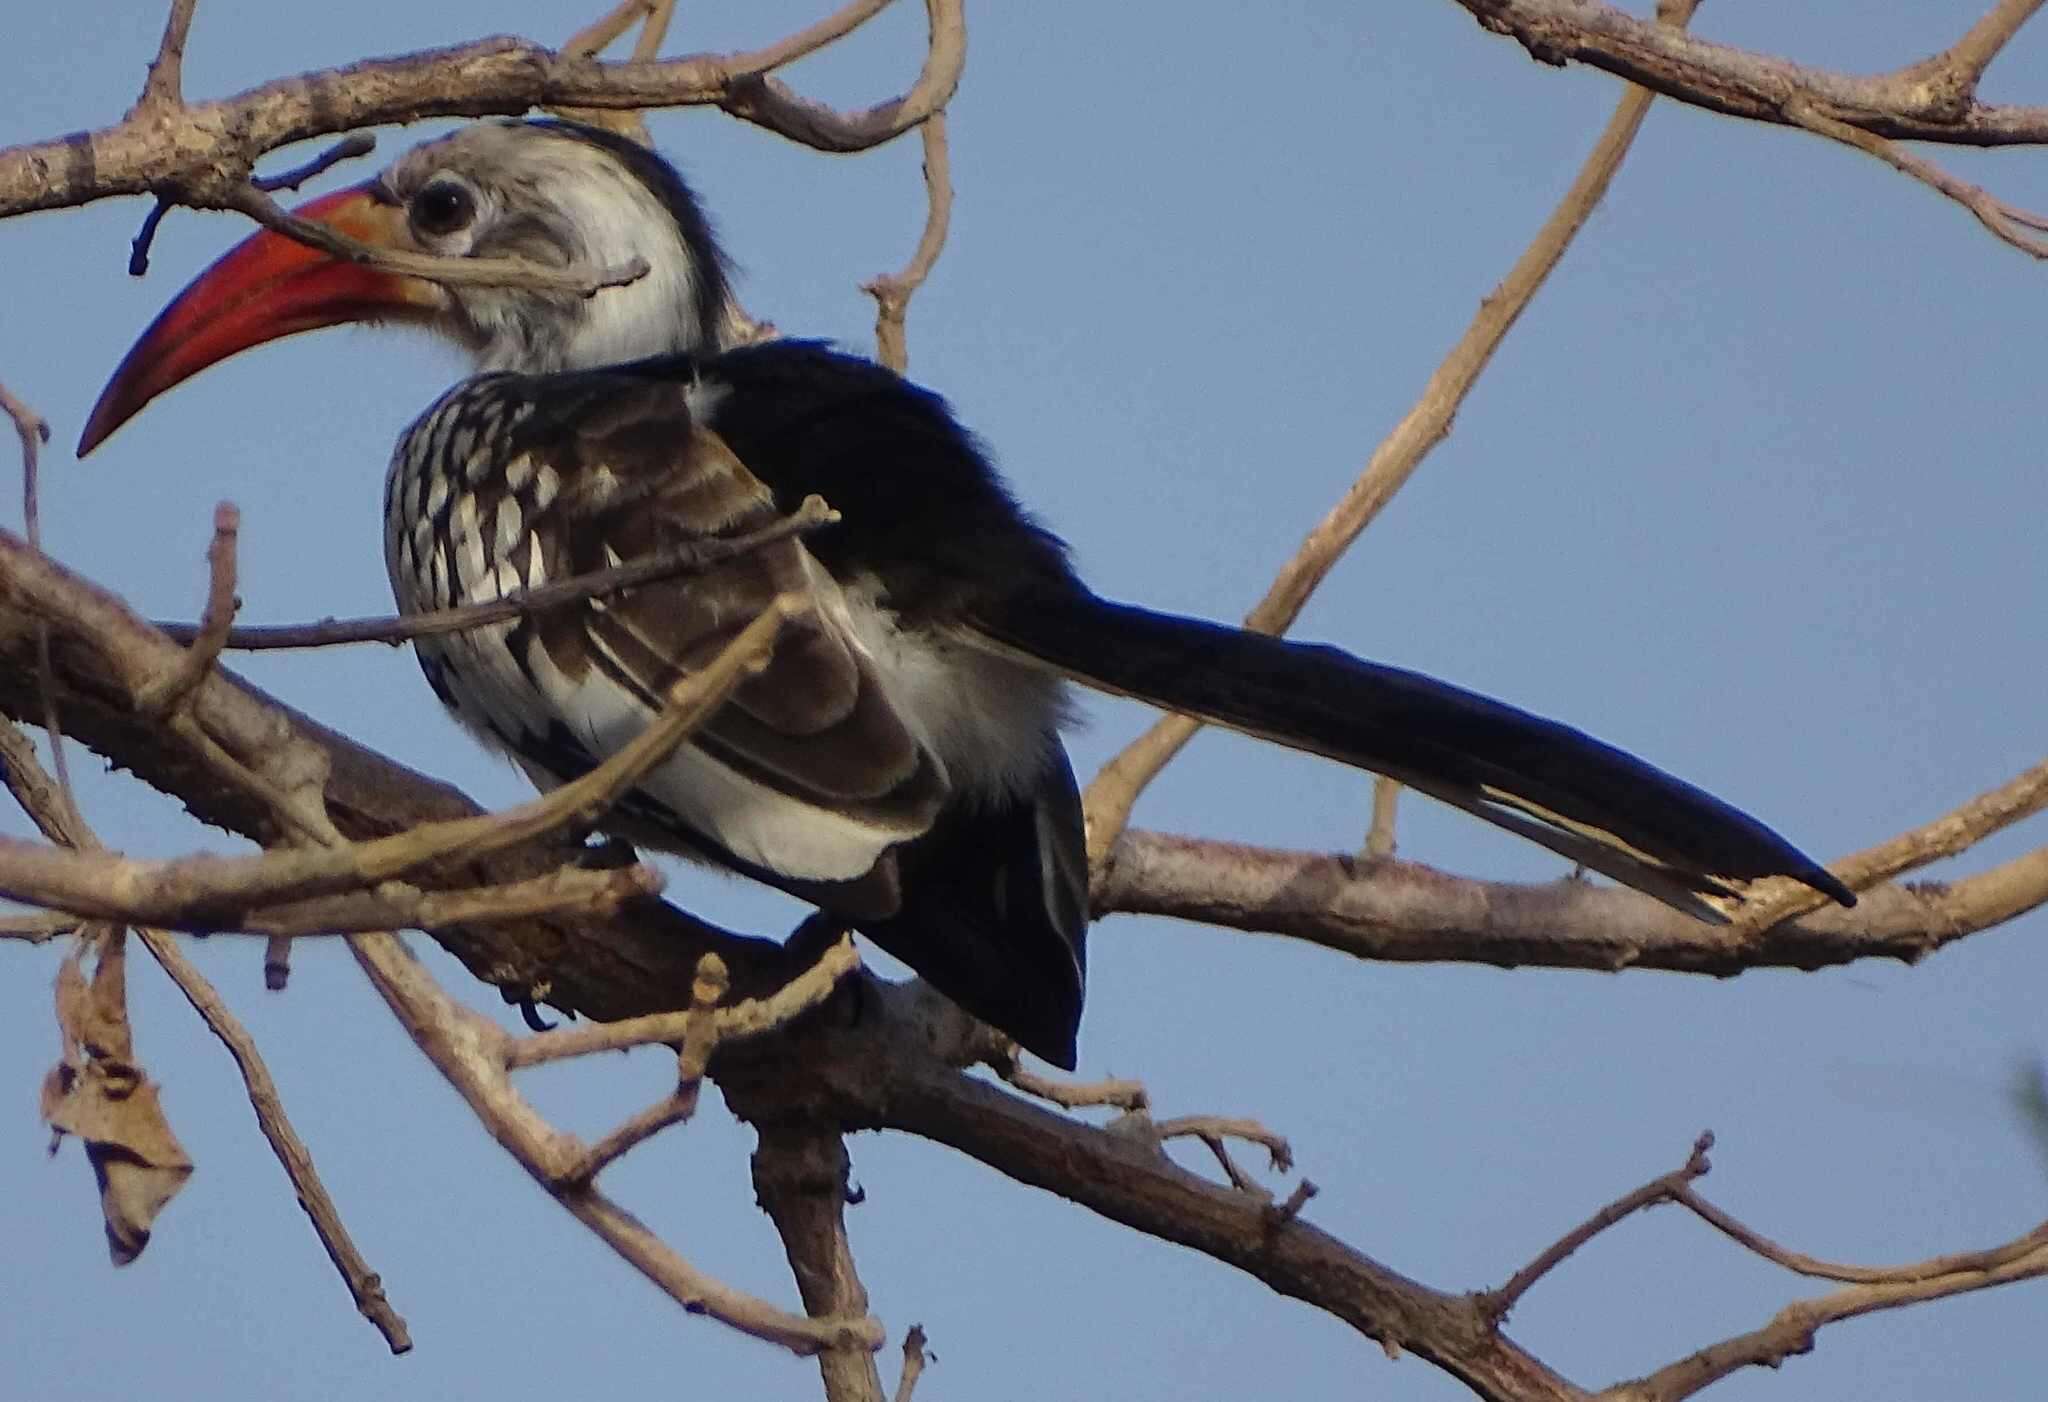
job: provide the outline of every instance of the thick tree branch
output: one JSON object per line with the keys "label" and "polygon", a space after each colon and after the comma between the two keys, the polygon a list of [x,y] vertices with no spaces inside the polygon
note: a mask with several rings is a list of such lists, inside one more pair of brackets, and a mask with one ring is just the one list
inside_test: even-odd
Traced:
{"label": "thick tree branch", "polygon": [[1135,830],[1122,837],[1094,891],[1095,910],[1162,915],[1253,932],[1289,935],[1362,958],[1407,962],[1445,961],[1600,970],[1648,968],[1726,976],[1763,966],[1815,969],[1873,957],[1915,963],[1935,950],[2048,902],[2048,847],[1959,881],[1887,885],[1863,891],[1854,911],[1832,907],[1760,929],[1705,924],[1633,891],[1569,879],[1543,884],[1495,883],[1454,876],[1417,863],[1286,851]]}
{"label": "thick tree branch", "polygon": [[[844,1218],[849,1191],[847,1154],[836,1126],[782,1122],[761,1124],[751,1167],[757,1200],[778,1231],[807,1311],[814,1318],[866,1316],[870,1303],[854,1262]],[[855,1345],[820,1351],[818,1359],[827,1402],[884,1402],[885,1396],[873,1350]]]}

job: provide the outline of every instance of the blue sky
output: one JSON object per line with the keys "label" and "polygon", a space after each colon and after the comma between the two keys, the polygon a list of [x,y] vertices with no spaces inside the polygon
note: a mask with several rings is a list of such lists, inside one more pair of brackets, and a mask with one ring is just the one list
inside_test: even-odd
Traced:
{"label": "blue sky", "polygon": [[[2028,406],[2039,398],[2040,269],[1935,195],[1843,147],[1659,104],[1613,191],[1428,463],[1312,603],[1300,630],[1566,718],[1738,801],[1828,859],[1928,820],[2040,759],[2043,481]],[[1540,67],[1446,0],[1304,4],[977,6],[954,122],[953,241],[911,314],[912,373],[950,397],[1105,594],[1222,618],[1239,614],[1354,473],[1566,185],[1619,92],[1602,74]],[[1800,1250],[1874,1264],[1995,1243],[2040,1220],[2046,1164],[2009,1105],[2011,1079],[2042,1052],[2045,918],[2037,914],[1925,962],[1723,979],[1366,965],[1287,941],[1118,917],[1095,932],[1082,1071],[1144,1077],[1162,1112],[1253,1113],[1289,1136],[1320,1192],[1308,1217],[1396,1268],[1447,1289],[1493,1286],[1596,1204],[1679,1162],[1699,1129],[1719,1134],[1710,1196]],[[255,945],[216,938],[194,952],[256,1032],[344,1214],[419,1345],[394,1361],[351,1307],[257,1133],[229,1061],[153,970],[133,974],[139,1048],[199,1169],[138,1266],[109,1268],[77,1146],[46,1159],[34,1091],[57,1046],[47,991],[57,952],[6,948],[0,1067],[17,1106],[0,1157],[0,1393],[32,1399],[475,1397],[817,1395],[814,1369],[674,1310],[534,1189],[404,1040],[338,948],[302,946],[289,992],[265,995]],[[280,621],[385,609],[378,484],[394,433],[459,371],[444,349],[365,330],[298,339],[215,370],[159,403],[84,466],[62,451],[117,358],[169,295],[244,230],[231,216],[174,213],[141,282],[122,271],[142,201],[0,223],[0,376],[57,427],[44,487],[50,548],[153,614],[191,614],[214,500],[240,504],[245,618]],[[857,1137],[855,1245],[876,1310],[894,1332],[922,1320],[939,1356],[921,1397],[1460,1397],[1454,1383],[1211,1261],[1144,1239],[923,1142]],[[871,344],[862,280],[903,262],[924,215],[915,141],[856,158],[817,156],[708,111],[657,116],[654,135],[701,189],[742,267],[747,304],[787,330]],[[1513,1336],[1582,1385],[1601,1386],[1763,1321],[1804,1287],[1664,1211],[1601,1238],[1519,1306]],[[2037,1397],[2039,1283],[1829,1329],[1813,1355],[1720,1385],[1714,1398]],[[206,0],[187,56],[187,90],[209,97],[298,70],[511,30],[555,42],[590,16],[554,2],[274,6]],[[1320,850],[1355,846],[1367,822],[1367,783],[1334,767],[1216,735],[1202,737],[1144,799],[1141,824]],[[703,1268],[784,1301],[795,1295],[745,1176],[750,1137],[716,1104],[611,1171],[617,1193]],[[159,6],[15,7],[0,54],[0,143],[107,123],[129,105],[162,24]],[[523,797],[524,781],[445,722],[407,656],[362,649],[236,664],[257,682],[494,805]],[[1886,68],[1941,47],[1961,12],[1715,0],[1701,32],[1852,72]],[[919,57],[921,10],[898,5],[853,41],[792,73],[809,92],[852,105],[899,91]],[[1402,854],[1462,873],[1541,881],[1561,874],[1549,856],[1419,800],[1403,805]],[[533,1095],[564,1126],[594,1134],[660,1090],[658,1055],[534,1074]],[[111,844],[149,854],[229,842],[81,757],[86,809]],[[805,23],[816,4],[686,5],[671,50],[750,46]],[[679,870],[670,895],[719,919],[772,931],[794,908],[739,883]],[[1938,153],[2020,204],[2048,209],[2039,153]],[[2048,100],[2048,49],[2030,33],[1992,70],[1991,97]],[[1086,775],[1149,718],[1105,701],[1069,743]],[[2042,841],[2037,821],[1953,865],[1967,872]],[[385,160],[434,128],[381,134]]]}

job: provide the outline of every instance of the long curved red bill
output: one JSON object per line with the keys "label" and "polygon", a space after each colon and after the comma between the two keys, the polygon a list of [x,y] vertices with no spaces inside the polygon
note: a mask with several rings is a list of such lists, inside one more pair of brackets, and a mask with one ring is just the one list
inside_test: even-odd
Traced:
{"label": "long curved red bill", "polygon": [[[236,352],[296,333],[348,322],[428,315],[441,305],[441,294],[433,284],[348,262],[266,229],[245,240],[196,278],[151,324],[117,368],[89,416],[77,451],[82,458],[158,395]],[[367,182],[315,199],[296,211],[299,217],[328,225],[374,247],[397,247],[405,227],[404,211],[378,196]]]}

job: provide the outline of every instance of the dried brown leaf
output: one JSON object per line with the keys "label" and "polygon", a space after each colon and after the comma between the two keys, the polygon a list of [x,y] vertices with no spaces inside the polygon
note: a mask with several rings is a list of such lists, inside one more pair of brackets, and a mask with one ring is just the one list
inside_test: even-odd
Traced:
{"label": "dried brown leaf", "polygon": [[80,968],[84,940],[59,969],[55,1007],[64,1045],[64,1056],[45,1078],[41,1093],[41,1114],[58,1136],[69,1134],[80,1138],[100,1191],[105,1230],[113,1263],[123,1266],[137,1258],[148,1242],[154,1220],[189,1177],[194,1167],[164,1116],[157,1088],[134,1062],[123,996],[125,931],[108,931],[102,941],[99,963],[89,986]]}

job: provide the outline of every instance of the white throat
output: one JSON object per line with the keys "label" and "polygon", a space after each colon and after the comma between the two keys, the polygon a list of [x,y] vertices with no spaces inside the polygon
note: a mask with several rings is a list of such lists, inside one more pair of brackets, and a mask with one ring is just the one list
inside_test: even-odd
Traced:
{"label": "white throat", "polygon": [[462,297],[462,314],[469,323],[478,369],[539,373],[594,368],[696,348],[697,272],[674,219],[650,190],[603,156],[572,141],[540,141],[521,175],[532,180],[531,207],[553,211],[555,236],[571,247],[576,266],[603,271],[623,269],[638,259],[648,264],[646,273],[630,283],[601,289],[585,299],[568,292],[552,298],[512,289],[477,289]]}

